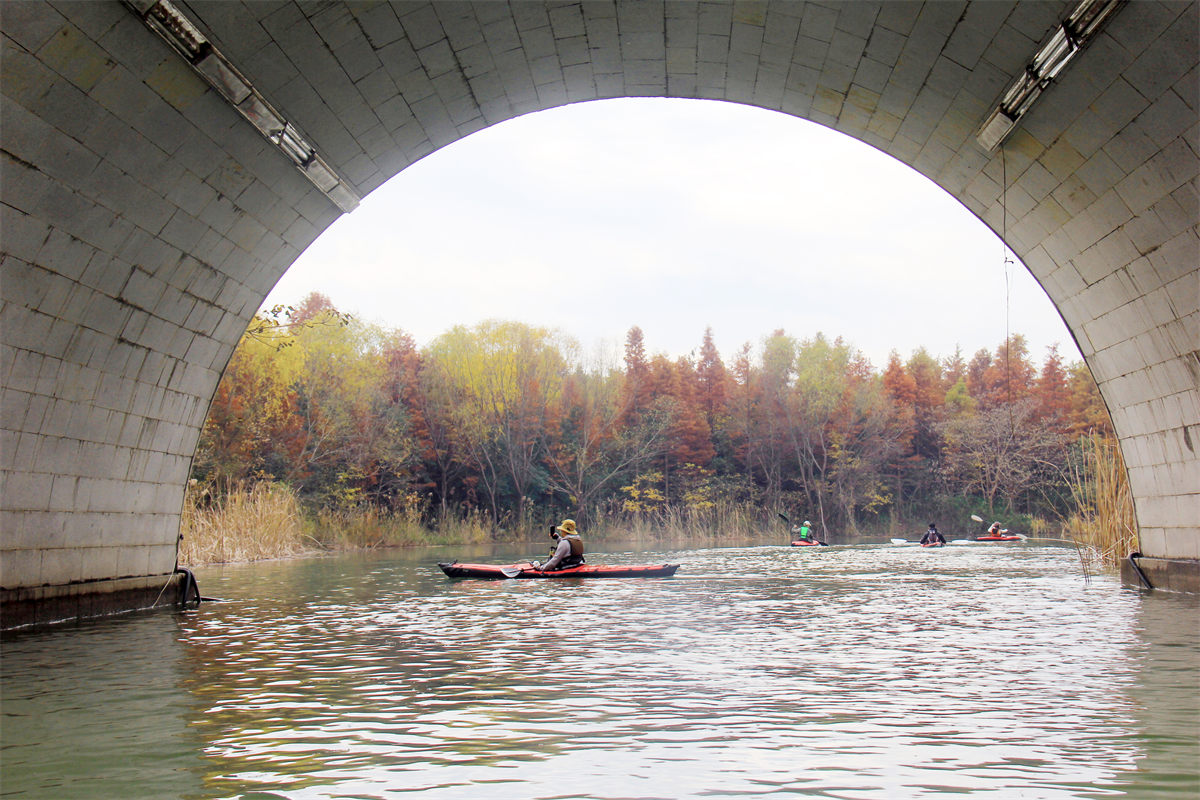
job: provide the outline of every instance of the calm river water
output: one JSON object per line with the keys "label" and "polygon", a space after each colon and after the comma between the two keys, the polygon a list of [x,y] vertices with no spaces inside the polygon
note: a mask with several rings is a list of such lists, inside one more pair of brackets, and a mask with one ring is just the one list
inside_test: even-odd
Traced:
{"label": "calm river water", "polygon": [[759,547],[590,553],[591,563],[680,562],[674,579],[549,581],[449,581],[433,563],[451,556],[507,562],[530,552],[429,549],[198,570],[202,592],[227,600],[184,612],[137,615],[19,634],[3,642],[0,795],[15,798],[356,798],[593,798],[743,798],[768,795],[837,798],[1197,798],[1200,794],[1200,640],[1197,597],[1132,591],[1106,575],[1085,581],[1073,550],[1027,543],[1014,545]]}

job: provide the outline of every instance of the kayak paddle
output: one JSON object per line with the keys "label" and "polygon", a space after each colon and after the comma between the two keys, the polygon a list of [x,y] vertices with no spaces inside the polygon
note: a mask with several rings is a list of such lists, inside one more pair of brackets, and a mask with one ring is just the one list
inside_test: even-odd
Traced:
{"label": "kayak paddle", "polygon": [[890,539],[891,543],[896,544],[903,544],[907,543],[907,539],[897,538]]}
{"label": "kayak paddle", "polygon": [[507,578],[517,578],[523,570],[528,567],[533,567],[533,563],[531,562],[521,566],[516,565],[510,566],[504,566],[500,568],[500,572]]}

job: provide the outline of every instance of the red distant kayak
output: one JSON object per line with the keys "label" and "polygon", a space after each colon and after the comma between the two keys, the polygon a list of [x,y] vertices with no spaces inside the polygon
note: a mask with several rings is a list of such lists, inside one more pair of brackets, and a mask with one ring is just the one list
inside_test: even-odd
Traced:
{"label": "red distant kayak", "polygon": [[791,542],[791,546],[825,546],[826,543],[813,540],[805,540],[795,540]]}
{"label": "red distant kayak", "polygon": [[585,564],[575,567],[551,571],[537,571],[530,562],[507,565],[473,564],[454,562],[439,562],[438,565],[447,576],[453,578],[496,579],[600,578],[667,577],[674,575],[679,564],[629,565],[599,565]]}
{"label": "red distant kayak", "polygon": [[983,536],[976,537],[975,541],[985,542],[1020,541],[1023,537],[1016,535],[985,535]]}

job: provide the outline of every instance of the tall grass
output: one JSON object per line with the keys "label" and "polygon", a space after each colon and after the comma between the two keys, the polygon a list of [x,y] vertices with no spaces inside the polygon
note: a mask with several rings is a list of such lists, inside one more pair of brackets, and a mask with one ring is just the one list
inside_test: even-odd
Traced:
{"label": "tall grass", "polygon": [[637,514],[617,513],[600,516],[590,530],[584,530],[585,537],[611,541],[646,542],[703,542],[714,543],[760,541],[767,537],[777,541],[789,540],[790,527],[774,517],[764,522],[764,510],[752,506],[729,503],[717,503],[704,507],[673,506],[650,513]]}
{"label": "tall grass", "polygon": [[1137,531],[1132,494],[1128,484],[1126,469],[1116,440],[1105,436],[1094,435],[1081,441],[1079,456],[1072,465],[1069,482],[1076,509],[1066,520],[1063,528],[1065,535],[1078,545],[1086,568],[1097,563],[1111,570],[1138,548]]}
{"label": "tall grass", "polygon": [[235,486],[217,494],[208,487],[193,483],[188,486],[181,521],[181,540],[178,557],[181,565],[193,565],[250,561],[298,555],[311,551],[315,544],[307,535],[299,501],[289,487],[259,482],[251,486]]}
{"label": "tall grass", "polygon": [[313,537],[328,549],[338,550],[420,545],[479,543],[506,539],[505,534],[494,529],[486,516],[478,512],[469,512],[464,515],[442,518],[429,528],[423,521],[423,509],[414,503],[401,509],[390,511],[367,505],[348,509],[319,511],[312,523]]}
{"label": "tall grass", "polygon": [[366,505],[338,510],[305,511],[295,491],[283,484],[258,483],[226,486],[220,489],[192,483],[188,488],[182,514],[179,564],[187,566],[251,561],[306,555],[326,551],[355,550],[397,546],[493,542],[520,539],[519,533],[497,530],[483,513],[473,512],[438,520],[432,528],[423,523],[423,509],[415,502],[393,512]]}

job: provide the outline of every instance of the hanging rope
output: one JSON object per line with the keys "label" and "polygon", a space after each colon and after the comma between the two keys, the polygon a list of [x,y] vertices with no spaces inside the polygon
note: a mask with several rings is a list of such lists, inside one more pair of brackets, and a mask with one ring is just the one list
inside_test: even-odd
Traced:
{"label": "hanging rope", "polygon": [[1007,243],[1007,182],[1005,151],[1002,145],[999,150],[1002,170],[1002,189],[1001,196],[1002,218],[1002,253],[1004,270],[1005,286],[1005,359],[1004,369],[1006,401],[1010,426],[1010,437],[1014,428],[1012,404],[1011,365],[1011,342],[1010,323],[1011,301],[1011,280],[1010,267],[1014,262],[1009,257],[1009,249]]}

